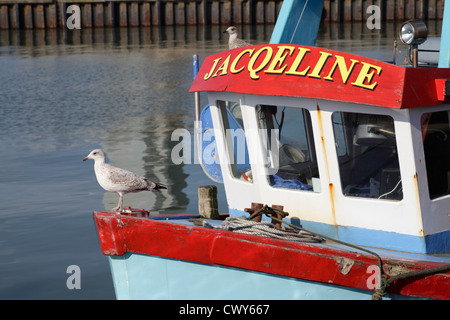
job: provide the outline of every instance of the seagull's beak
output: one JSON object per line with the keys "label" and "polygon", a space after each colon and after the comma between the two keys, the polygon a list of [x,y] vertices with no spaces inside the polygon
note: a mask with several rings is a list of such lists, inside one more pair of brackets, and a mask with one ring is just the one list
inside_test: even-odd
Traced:
{"label": "seagull's beak", "polygon": [[91,159],[87,156],[88,157],[83,158],[83,162],[84,161]]}
{"label": "seagull's beak", "polygon": [[227,30],[226,30],[222,33],[227,33]]}

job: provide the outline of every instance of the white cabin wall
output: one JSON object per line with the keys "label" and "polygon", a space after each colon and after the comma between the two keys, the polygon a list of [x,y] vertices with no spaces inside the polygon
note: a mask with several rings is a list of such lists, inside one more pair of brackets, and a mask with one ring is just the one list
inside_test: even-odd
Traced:
{"label": "white cabin wall", "polygon": [[[214,126],[223,128],[216,103],[217,99],[241,102],[245,129],[257,130],[258,126],[254,106],[259,103],[307,108],[310,112],[320,177],[321,193],[270,187],[263,165],[263,151],[256,134],[247,134],[247,143],[255,149],[249,149],[249,156],[252,163],[253,184],[233,177],[227,164],[221,161],[221,166],[229,208],[242,211],[246,208],[250,208],[252,202],[270,205],[283,205],[285,211],[289,212],[289,218],[295,217],[304,220],[332,225],[348,226],[413,235],[423,235],[421,213],[424,206],[421,207],[426,180],[423,176],[423,164],[417,164],[415,160],[421,151],[416,142],[418,133],[409,123],[409,111],[358,105],[332,101],[296,98],[243,95],[230,93],[209,93],[209,100]],[[331,118],[334,111],[373,113],[392,116],[395,121],[395,128],[397,137],[400,167],[403,189],[403,199],[399,201],[349,197],[343,195],[342,190]],[[224,157],[225,141],[222,131],[216,130],[216,141],[220,156]],[[435,214],[432,208],[429,214]]]}
{"label": "white cabin wall", "polygon": [[418,157],[415,146],[417,140],[421,135],[417,136],[417,130],[411,125],[410,110],[394,110],[390,111],[395,115],[395,127],[397,143],[397,147],[401,173],[403,190],[402,213],[398,220],[394,220],[396,224],[408,233],[415,235],[423,236],[422,210],[421,201],[421,193],[419,189],[419,173],[421,169],[417,167],[418,163]]}

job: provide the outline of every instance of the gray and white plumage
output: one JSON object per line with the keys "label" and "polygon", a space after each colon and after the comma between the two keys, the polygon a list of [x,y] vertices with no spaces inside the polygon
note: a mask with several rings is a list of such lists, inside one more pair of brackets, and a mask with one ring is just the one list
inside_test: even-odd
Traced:
{"label": "gray and white plumage", "polygon": [[241,47],[249,46],[250,44],[239,38],[238,37],[238,32],[236,27],[232,26],[228,27],[223,33],[228,33],[229,35],[229,49],[233,49]]}
{"label": "gray and white plumage", "polygon": [[142,191],[159,191],[159,189],[167,189],[167,186],[163,184],[154,182],[133,173],[127,170],[115,167],[105,162],[105,153],[100,149],[95,149],[87,156],[82,160],[84,161],[91,159],[95,161],[94,165],[94,169],[97,180],[101,187],[107,191],[119,193],[119,199],[118,206],[112,209],[115,211],[122,211],[123,196],[128,193],[136,193]]}

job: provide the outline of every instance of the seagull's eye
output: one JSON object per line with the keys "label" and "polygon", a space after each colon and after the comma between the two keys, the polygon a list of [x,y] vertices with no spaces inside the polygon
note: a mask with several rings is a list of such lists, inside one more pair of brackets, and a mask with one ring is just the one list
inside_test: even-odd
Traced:
{"label": "seagull's eye", "polygon": [[93,155],[96,155],[97,153],[98,152],[94,152]]}

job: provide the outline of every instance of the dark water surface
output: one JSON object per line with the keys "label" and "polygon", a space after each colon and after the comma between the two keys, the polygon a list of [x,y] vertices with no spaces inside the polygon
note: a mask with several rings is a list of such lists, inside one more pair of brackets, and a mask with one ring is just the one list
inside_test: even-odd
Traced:
{"label": "dark water surface", "polygon": [[[92,29],[68,31],[0,31],[0,271],[0,299],[115,299],[107,258],[101,254],[91,212],[115,207],[119,196],[104,191],[96,182],[92,161],[82,162],[82,158],[95,148],[103,148],[113,164],[169,185],[169,190],[160,194],[146,193],[126,195],[123,204],[163,213],[197,212],[197,186],[212,184],[197,164],[176,165],[171,162],[171,150],[177,142],[171,141],[171,133],[178,128],[185,128],[192,132],[194,116],[193,95],[188,93],[192,80],[192,54],[199,54],[201,58],[227,48],[227,40],[222,33],[224,26],[207,27],[168,27],[157,29]],[[381,30],[368,30],[364,24],[330,25],[322,26],[317,45],[386,60],[392,59],[392,45],[397,25],[383,25]],[[242,37],[255,43],[267,43],[274,26],[245,27]],[[81,289],[68,290],[66,268],[71,265],[79,266],[81,273]],[[227,210],[223,186],[218,184],[220,212]]]}

